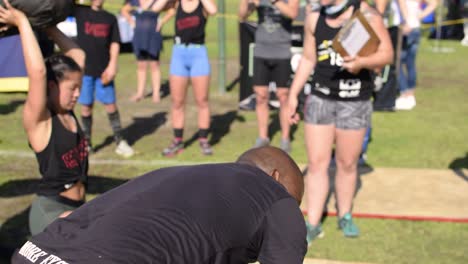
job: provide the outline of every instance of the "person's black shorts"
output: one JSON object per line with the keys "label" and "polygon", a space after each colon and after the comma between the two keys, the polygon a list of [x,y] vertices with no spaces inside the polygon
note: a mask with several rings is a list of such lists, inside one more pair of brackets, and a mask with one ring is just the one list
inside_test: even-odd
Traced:
{"label": "person's black shorts", "polygon": [[268,86],[270,82],[275,82],[277,87],[285,88],[289,88],[291,75],[292,71],[291,70],[290,59],[270,59],[258,58],[254,57],[253,80],[253,86]]}
{"label": "person's black shorts", "polygon": [[155,56],[151,54],[146,51],[141,50],[137,52],[135,52],[135,55],[138,61],[159,61],[160,54],[158,52],[157,56]]}

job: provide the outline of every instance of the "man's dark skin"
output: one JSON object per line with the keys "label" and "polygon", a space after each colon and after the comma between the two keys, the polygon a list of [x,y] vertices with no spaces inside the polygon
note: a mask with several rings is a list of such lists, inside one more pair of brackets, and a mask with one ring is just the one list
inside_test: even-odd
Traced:
{"label": "man's dark skin", "polygon": [[256,148],[247,151],[240,156],[235,163],[246,164],[257,167],[272,177],[286,188],[289,194],[296,199],[299,205],[301,203],[304,191],[304,184],[302,172],[294,161],[283,151],[277,148],[269,146]]}

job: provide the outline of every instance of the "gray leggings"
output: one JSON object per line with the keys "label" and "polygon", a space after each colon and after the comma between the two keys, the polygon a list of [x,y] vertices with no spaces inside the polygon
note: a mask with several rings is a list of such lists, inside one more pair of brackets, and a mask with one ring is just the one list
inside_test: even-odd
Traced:
{"label": "gray leggings", "polygon": [[63,213],[63,212],[76,209],[79,206],[74,206],[62,203],[51,198],[43,196],[38,196],[33,202],[29,214],[29,226],[31,234],[35,235],[41,232],[51,223]]}

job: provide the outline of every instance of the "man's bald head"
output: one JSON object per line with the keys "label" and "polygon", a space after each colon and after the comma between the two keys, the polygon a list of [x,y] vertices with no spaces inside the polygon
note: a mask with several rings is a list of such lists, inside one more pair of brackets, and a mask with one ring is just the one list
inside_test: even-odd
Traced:
{"label": "man's bald head", "polygon": [[291,196],[293,196],[299,203],[301,202],[304,190],[304,183],[302,173],[297,165],[287,153],[275,147],[268,146],[266,147],[254,148],[247,151],[242,154],[241,155],[236,162],[238,163],[251,165],[259,168],[272,177],[285,187]]}

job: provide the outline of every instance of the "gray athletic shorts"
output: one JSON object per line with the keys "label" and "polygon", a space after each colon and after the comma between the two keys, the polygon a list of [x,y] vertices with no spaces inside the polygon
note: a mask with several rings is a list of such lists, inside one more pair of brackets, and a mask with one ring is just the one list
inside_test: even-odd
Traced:
{"label": "gray athletic shorts", "polygon": [[78,205],[74,206],[67,204],[65,204],[45,196],[38,196],[33,202],[29,214],[29,226],[32,236],[41,232],[51,223],[60,216],[63,212],[76,209]]}
{"label": "gray athletic shorts", "polygon": [[315,95],[309,95],[306,101],[304,111],[304,118],[306,123],[321,125],[329,125],[333,124],[340,129],[349,129],[356,130],[369,127],[371,123],[372,105],[371,100],[363,101],[340,101],[325,99],[319,97]]}

